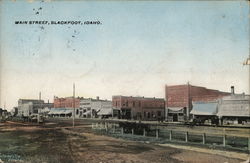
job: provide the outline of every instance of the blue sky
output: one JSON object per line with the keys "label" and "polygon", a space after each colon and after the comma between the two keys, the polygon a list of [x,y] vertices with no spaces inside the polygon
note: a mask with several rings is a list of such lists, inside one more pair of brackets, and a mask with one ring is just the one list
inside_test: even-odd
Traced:
{"label": "blue sky", "polygon": [[[245,1],[190,1],[186,2],[182,1],[122,1],[53,1],[49,2],[35,1],[31,3],[27,1],[1,1],[1,77],[5,80],[1,80],[1,108],[6,102],[6,106],[10,108],[17,105],[17,98],[38,98],[38,92],[42,90],[43,98],[53,100],[53,96],[70,96],[72,92],[72,82],[76,83],[77,95],[87,97],[99,96],[105,99],[111,99],[112,95],[123,94],[123,95],[164,97],[164,85],[183,84],[188,83],[229,92],[231,84],[236,86],[236,92],[240,93],[244,92],[249,93],[248,78],[248,68],[243,66],[242,62],[246,59],[249,53],[249,4]],[[35,20],[57,21],[61,20],[72,21],[100,21],[103,25],[42,25],[25,25],[15,25],[14,21]]]}

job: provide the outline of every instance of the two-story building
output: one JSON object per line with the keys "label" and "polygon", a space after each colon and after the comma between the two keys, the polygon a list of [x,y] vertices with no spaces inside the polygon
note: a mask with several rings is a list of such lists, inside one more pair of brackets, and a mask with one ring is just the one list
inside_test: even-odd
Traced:
{"label": "two-story building", "polygon": [[51,108],[53,107],[53,103],[45,103],[44,100],[30,99],[19,99],[18,102],[18,114],[16,115],[21,116],[27,117],[33,114],[37,114],[39,109],[42,109],[48,107],[46,108]]}
{"label": "two-story building", "polygon": [[190,113],[193,107],[192,104],[196,102],[212,102],[217,100],[225,96],[227,96],[231,94],[227,92],[222,92],[218,90],[208,89],[204,87],[190,85],[189,83],[185,85],[174,85],[170,86],[166,85],[165,87],[165,91],[166,107],[165,105],[166,111],[166,120],[169,121],[182,121],[189,120],[190,118]]}
{"label": "two-story building", "polygon": [[164,116],[164,110],[165,102],[163,98],[152,98],[140,97],[124,96],[118,95],[120,96],[113,96],[112,98],[113,116],[116,117],[123,119],[127,119],[144,120],[160,120],[165,117]]}
{"label": "two-story building", "polygon": [[95,118],[105,116],[112,116],[112,102],[108,100],[104,100],[100,99],[97,95],[96,99],[90,98],[81,98],[80,101],[79,116],[85,118]]}
{"label": "two-story building", "polygon": [[240,94],[234,94],[234,92],[229,96],[227,96],[220,99],[218,103],[218,111],[217,115],[221,121],[221,123],[228,124],[232,123],[235,124],[250,123],[250,95],[245,95],[244,93]]}

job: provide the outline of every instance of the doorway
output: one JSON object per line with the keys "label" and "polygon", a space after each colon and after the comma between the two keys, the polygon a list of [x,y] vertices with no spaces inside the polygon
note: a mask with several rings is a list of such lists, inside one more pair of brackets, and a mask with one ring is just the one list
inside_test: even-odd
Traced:
{"label": "doorway", "polygon": [[178,122],[178,115],[177,114],[173,114],[173,122]]}

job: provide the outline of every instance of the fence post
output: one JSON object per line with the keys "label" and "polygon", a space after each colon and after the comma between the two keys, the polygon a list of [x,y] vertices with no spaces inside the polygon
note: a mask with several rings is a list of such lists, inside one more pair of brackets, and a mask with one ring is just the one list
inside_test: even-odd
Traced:
{"label": "fence post", "polygon": [[186,132],[185,135],[185,142],[188,142],[188,132]]}
{"label": "fence post", "polygon": [[132,135],[134,135],[134,128],[132,128]]}
{"label": "fence post", "polygon": [[206,134],[204,132],[202,136],[203,138],[203,144],[206,144]]}
{"label": "fence post", "polygon": [[143,135],[145,138],[146,134],[146,131],[144,127],[143,131]]}
{"label": "fence post", "polygon": [[117,127],[112,124],[112,128],[114,130],[112,130],[114,134],[116,130],[116,128],[114,127]]}
{"label": "fence post", "polygon": [[159,136],[159,129],[156,129],[156,137],[158,140]]}
{"label": "fence post", "polygon": [[116,126],[114,124],[114,130],[113,131],[115,135],[116,132]]}
{"label": "fence post", "polygon": [[105,129],[107,133],[108,131],[108,125],[105,121]]}
{"label": "fence post", "polygon": [[225,148],[226,144],[226,135],[223,135],[223,145]]}
{"label": "fence post", "polygon": [[170,130],[169,140],[171,141],[172,139],[172,130]]}
{"label": "fence post", "polygon": [[250,152],[250,138],[248,138],[248,149]]}
{"label": "fence post", "polygon": [[122,136],[124,134],[124,130],[122,126],[121,131]]}

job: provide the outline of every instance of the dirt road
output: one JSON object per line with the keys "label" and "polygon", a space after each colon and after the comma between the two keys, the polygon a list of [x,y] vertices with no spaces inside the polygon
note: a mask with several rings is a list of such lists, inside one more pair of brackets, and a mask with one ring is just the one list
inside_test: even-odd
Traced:
{"label": "dirt road", "polygon": [[149,163],[153,162],[160,163],[199,162],[209,163],[212,162],[226,162],[230,163],[244,161],[242,160],[229,158],[213,154],[209,154],[169,147],[162,147],[157,145],[137,142],[114,138],[93,133],[89,125],[88,124],[79,126],[72,128],[66,124],[62,124],[48,123],[42,126],[25,124],[8,123],[0,126],[0,159],[5,162],[72,162],[95,163]]}

